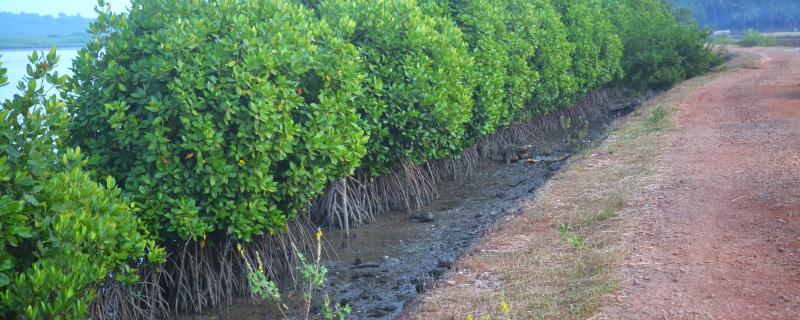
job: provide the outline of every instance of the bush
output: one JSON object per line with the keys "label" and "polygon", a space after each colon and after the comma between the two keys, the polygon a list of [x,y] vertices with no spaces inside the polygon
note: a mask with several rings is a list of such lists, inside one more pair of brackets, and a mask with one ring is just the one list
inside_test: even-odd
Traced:
{"label": "bush", "polygon": [[752,29],[747,29],[749,30],[744,31],[742,40],[739,43],[740,46],[747,47],[757,47],[755,46],[764,47],[777,46],[777,41],[775,38],[763,35]]}
{"label": "bush", "polygon": [[361,61],[355,48],[334,35],[326,22],[315,19],[309,10],[288,0],[204,1],[134,0],[129,14],[118,15],[104,11],[90,30],[94,38],[74,62],[76,98],[70,104],[72,142],[91,152],[91,165],[101,175],[113,175],[140,208],[139,215],[161,240],[203,238],[212,231],[249,241],[255,235],[278,232],[321,191],[327,182],[353,173],[365,152],[366,137],[360,127],[354,99],[361,94]]}
{"label": "bush", "polygon": [[650,89],[666,89],[681,80],[708,70],[715,62],[715,56],[705,44],[709,34],[698,27],[696,23],[678,23],[669,5],[659,0],[603,0],[608,12],[613,12],[612,20],[624,45],[623,62],[624,77],[620,84],[639,90]]}
{"label": "bush", "polygon": [[432,159],[451,157],[461,152],[465,131],[465,125],[470,120],[472,112],[472,87],[469,80],[473,63],[468,53],[460,31],[449,24],[446,17],[426,15],[414,0],[383,1],[379,0],[324,0],[316,5],[321,16],[335,25],[337,32],[360,49],[367,76],[365,87],[365,96],[357,102],[361,112],[363,128],[369,133],[370,139],[363,169],[372,175],[384,174],[400,161],[406,160],[418,163]]}
{"label": "bush", "polygon": [[506,91],[510,62],[509,52],[506,46],[511,36],[505,25],[508,20],[508,14],[502,2],[483,0],[429,0],[423,2],[423,7],[433,14],[450,17],[463,32],[465,40],[469,47],[469,53],[475,62],[471,78],[475,86],[473,94],[474,103],[472,119],[467,126],[468,143],[478,138],[495,132],[497,128],[506,126],[510,120],[509,109],[506,103]]}
{"label": "bush", "polygon": [[568,34],[568,40],[576,46],[572,56],[572,72],[577,83],[577,94],[584,94],[593,89],[611,82],[622,75],[621,59],[622,53],[622,44],[609,20],[609,14],[602,6],[600,0],[553,0],[552,2],[560,13]]}
{"label": "bush", "polygon": [[[131,208],[122,198],[112,178],[108,178],[104,186],[94,182],[84,170],[84,161],[79,150],[66,147],[61,143],[68,120],[63,103],[56,95],[45,97],[47,83],[59,91],[65,89],[66,77],[50,72],[59,60],[52,49],[48,55],[34,53],[29,59],[28,78],[20,88],[21,93],[0,104],[0,216],[0,316],[5,318],[46,319],[79,319],[85,317],[89,303],[93,298],[95,285],[110,276],[116,281],[131,282],[137,279],[132,265],[140,265],[146,253],[149,261],[158,262],[163,260],[163,253],[139,231],[139,221],[131,214]],[[0,87],[6,84],[5,69],[0,68]]]}
{"label": "bush", "polygon": [[514,120],[526,120],[554,110],[572,97],[577,91],[576,81],[571,73],[572,67],[571,57],[575,47],[567,39],[567,32],[559,14],[548,0],[506,0],[506,9],[510,16],[507,23],[509,30],[515,37],[510,40],[508,44],[511,62],[508,94]]}

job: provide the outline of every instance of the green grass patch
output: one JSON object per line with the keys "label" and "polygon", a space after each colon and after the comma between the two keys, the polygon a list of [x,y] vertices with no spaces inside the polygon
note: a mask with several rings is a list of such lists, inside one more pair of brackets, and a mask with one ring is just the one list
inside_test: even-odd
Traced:
{"label": "green grass patch", "polygon": [[658,131],[666,127],[668,117],[669,113],[669,109],[664,106],[658,106],[651,114],[647,120],[644,125],[644,129],[648,132]]}
{"label": "green grass patch", "polygon": [[742,39],[739,43],[740,46],[747,47],[770,47],[778,45],[777,39],[769,36],[764,35],[754,30],[746,30],[743,35]]}
{"label": "green grass patch", "polygon": [[573,225],[566,223],[559,225],[559,234],[560,238],[568,243],[577,249],[583,247],[584,242],[578,235],[575,231]]}

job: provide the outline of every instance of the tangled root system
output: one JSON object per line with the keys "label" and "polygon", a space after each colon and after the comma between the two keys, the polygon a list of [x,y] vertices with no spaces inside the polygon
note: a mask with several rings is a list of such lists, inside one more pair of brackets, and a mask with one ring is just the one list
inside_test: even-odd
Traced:
{"label": "tangled root system", "polygon": [[[209,242],[205,245],[196,241],[190,241],[167,248],[168,254],[166,263],[156,267],[142,267],[139,272],[140,280],[133,285],[126,285],[110,277],[95,288],[96,298],[90,306],[91,319],[108,319],[123,320],[163,318],[171,314],[201,313],[212,308],[220,308],[230,304],[233,297],[250,295],[247,279],[247,272],[246,262],[257,266],[257,255],[263,260],[265,274],[277,282],[292,285],[296,282],[296,268],[297,264],[292,247],[292,243],[308,256],[314,257],[314,236],[310,221],[299,217],[291,222],[286,231],[276,236],[264,236],[247,243],[236,242],[231,237],[225,237],[220,241]],[[288,274],[289,281],[277,281],[277,279],[286,279]],[[237,245],[241,245],[242,252],[238,252]]]}
{"label": "tangled root system", "polygon": [[309,210],[314,221],[344,228],[348,235],[350,227],[373,222],[383,213],[394,211],[409,213],[417,211],[438,196],[437,185],[444,180],[459,180],[470,176],[475,170],[481,160],[502,152],[508,147],[541,142],[546,133],[561,129],[560,120],[564,117],[575,119],[605,116],[614,104],[630,99],[630,93],[617,89],[594,90],[572,107],[561,109],[529,121],[515,122],[491,135],[483,138],[455,159],[434,160],[423,164],[402,163],[390,174],[372,179],[362,174],[329,183],[321,197],[311,205]]}

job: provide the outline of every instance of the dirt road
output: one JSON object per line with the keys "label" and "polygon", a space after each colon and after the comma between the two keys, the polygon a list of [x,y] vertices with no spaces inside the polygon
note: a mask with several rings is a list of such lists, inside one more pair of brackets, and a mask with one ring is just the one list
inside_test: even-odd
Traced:
{"label": "dirt road", "polygon": [[578,157],[519,209],[520,214],[495,226],[468,255],[459,260],[441,283],[405,311],[403,319],[726,319],[800,319],[800,51],[793,49],[756,49],[734,49],[739,56],[721,70],[686,82],[646,103],[641,109],[625,120],[602,142]]}
{"label": "dirt road", "polygon": [[755,56],[750,66],[724,72],[694,90],[679,106],[673,122],[673,144],[667,153],[664,170],[669,176],[667,183],[655,190],[631,240],[632,246],[619,303],[604,314],[611,319],[800,319],[800,50],[776,49],[737,49],[741,54]]}

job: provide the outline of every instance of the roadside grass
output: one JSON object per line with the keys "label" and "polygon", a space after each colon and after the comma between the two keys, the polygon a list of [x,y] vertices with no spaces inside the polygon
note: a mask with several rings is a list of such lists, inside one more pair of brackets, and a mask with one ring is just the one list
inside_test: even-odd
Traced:
{"label": "roadside grass", "polygon": [[663,105],[659,105],[652,111],[650,115],[645,122],[643,127],[647,132],[651,132],[658,131],[664,129],[668,125],[667,120],[668,116],[672,109]]}
{"label": "roadside grass", "polygon": [[800,38],[800,32],[772,32],[770,33],[763,33],[763,35],[772,37],[776,38],[783,37],[790,38],[788,37],[796,38]]}
{"label": "roadside grass", "polygon": [[738,44],[743,47],[767,47],[778,46],[778,40],[773,36],[762,34],[754,30],[746,30],[743,35],[742,40],[739,41]]}
{"label": "roadside grass", "polygon": [[699,86],[727,70],[747,67],[753,58],[747,54],[740,54],[723,68],[711,74],[686,81],[675,88],[651,100],[627,118],[620,121],[605,140],[590,147],[573,158],[571,164],[542,187],[536,196],[521,206],[521,213],[498,222],[469,254],[458,261],[453,269],[436,287],[408,308],[402,319],[603,319],[603,307],[612,303],[623,279],[624,263],[640,212],[646,208],[647,197],[663,178],[660,164],[672,143],[670,129],[676,108]]}

